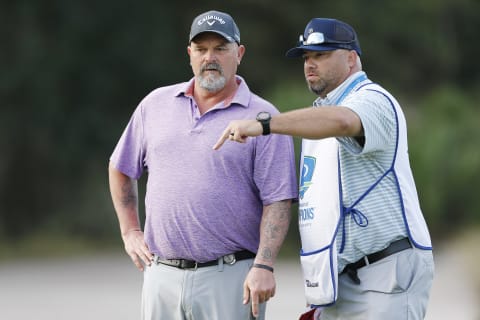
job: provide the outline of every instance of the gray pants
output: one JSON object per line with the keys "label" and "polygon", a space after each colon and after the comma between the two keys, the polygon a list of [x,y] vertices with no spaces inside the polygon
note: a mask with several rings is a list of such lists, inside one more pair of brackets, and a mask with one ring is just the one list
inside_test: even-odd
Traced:
{"label": "gray pants", "polygon": [[428,302],[430,290],[433,281],[434,267],[433,257],[431,251],[415,249],[408,249],[385,258],[373,264],[368,265],[358,270],[358,276],[361,281],[361,285],[356,285],[346,273],[339,276],[338,300],[334,306],[322,309],[320,320],[344,319],[355,320],[386,320],[417,320],[424,319]]}
{"label": "gray pants", "polygon": [[[249,320],[254,319],[251,313],[251,304],[243,305],[243,283],[253,263],[253,259],[238,261],[234,265],[221,264],[217,266],[203,267],[195,270],[191,269],[184,270],[160,264],[153,264],[145,269],[142,297],[142,320],[212,320],[216,319]],[[257,319],[261,320],[265,318],[266,303],[260,305],[260,314]]]}

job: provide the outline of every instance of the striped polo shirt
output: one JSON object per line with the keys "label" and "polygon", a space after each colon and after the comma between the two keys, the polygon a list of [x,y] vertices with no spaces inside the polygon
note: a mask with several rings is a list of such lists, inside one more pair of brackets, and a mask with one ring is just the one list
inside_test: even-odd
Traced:
{"label": "striped polo shirt", "polygon": [[[411,241],[419,247],[428,250],[430,246],[428,231],[418,204],[418,197],[409,164],[406,141],[401,141],[402,148],[399,148],[399,139],[406,139],[406,128],[404,116],[396,100],[381,87],[367,79],[364,72],[356,72],[323,99],[319,98],[314,102],[314,106],[340,105],[349,108],[360,117],[364,131],[365,142],[361,146],[356,139],[349,137],[338,137],[341,180],[341,198],[345,216],[338,229],[337,237],[338,263],[339,273],[348,264],[357,261],[366,255],[382,250],[392,242],[411,235],[407,220],[415,220],[412,222],[421,226],[414,229],[420,229],[425,245]],[[342,96],[346,90],[354,81],[358,82],[346,96]],[[410,212],[414,219],[407,219],[406,211]],[[409,203],[406,207],[405,202]]]}

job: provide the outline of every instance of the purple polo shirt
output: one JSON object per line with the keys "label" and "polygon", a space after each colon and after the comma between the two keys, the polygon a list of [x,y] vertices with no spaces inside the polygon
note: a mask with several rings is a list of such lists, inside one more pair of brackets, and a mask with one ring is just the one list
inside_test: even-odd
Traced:
{"label": "purple polo shirt", "polygon": [[144,98],[135,111],[110,159],[116,169],[137,180],[145,170],[148,175],[145,203],[146,207],[145,240],[151,252],[165,259],[182,258],[205,262],[233,252],[246,249],[257,253],[259,241],[259,232],[263,206],[282,200],[297,198],[296,171],[292,138],[284,135],[272,135],[249,138],[245,144],[227,141],[220,150],[214,151],[212,147],[230,121],[237,119],[254,119],[259,111],[267,111],[273,114],[279,113],[274,106],[251,92],[243,79],[237,75],[239,87],[231,102],[227,105],[220,103],[201,116],[194,100],[188,92],[193,84],[193,79],[187,82],[156,89]]}

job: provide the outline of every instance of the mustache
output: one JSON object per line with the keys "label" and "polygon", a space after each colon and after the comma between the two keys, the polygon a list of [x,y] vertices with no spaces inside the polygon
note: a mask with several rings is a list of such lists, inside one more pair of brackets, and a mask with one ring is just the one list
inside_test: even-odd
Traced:
{"label": "mustache", "polygon": [[222,68],[218,63],[212,62],[213,63],[208,63],[203,66],[202,66],[200,71],[203,72],[207,70],[215,70],[220,72],[221,75],[223,72]]}

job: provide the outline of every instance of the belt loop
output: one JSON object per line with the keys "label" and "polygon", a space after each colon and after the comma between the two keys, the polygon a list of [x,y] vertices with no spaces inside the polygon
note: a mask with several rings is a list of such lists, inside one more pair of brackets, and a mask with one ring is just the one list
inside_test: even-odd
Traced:
{"label": "belt loop", "polygon": [[365,266],[371,265],[370,264],[368,257],[369,256],[364,256]]}
{"label": "belt loop", "polygon": [[219,258],[218,257],[218,262],[217,269],[219,272],[223,272],[224,268],[224,265],[223,256]]}

